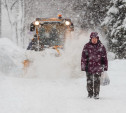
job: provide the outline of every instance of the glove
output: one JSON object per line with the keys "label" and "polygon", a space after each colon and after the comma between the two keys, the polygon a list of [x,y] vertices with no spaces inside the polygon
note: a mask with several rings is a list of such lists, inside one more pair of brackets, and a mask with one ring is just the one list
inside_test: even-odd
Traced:
{"label": "glove", "polygon": [[107,71],[107,69],[105,65],[102,66],[103,71]]}

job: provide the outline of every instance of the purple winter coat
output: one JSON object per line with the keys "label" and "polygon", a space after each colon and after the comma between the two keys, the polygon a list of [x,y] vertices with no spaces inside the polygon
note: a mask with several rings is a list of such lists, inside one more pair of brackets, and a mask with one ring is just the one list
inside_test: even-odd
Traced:
{"label": "purple winter coat", "polygon": [[88,72],[92,74],[94,74],[103,72],[103,70],[106,71],[108,70],[108,63],[106,50],[104,46],[100,41],[99,39],[97,44],[92,44],[91,41],[84,46],[81,59],[81,70],[84,71]]}

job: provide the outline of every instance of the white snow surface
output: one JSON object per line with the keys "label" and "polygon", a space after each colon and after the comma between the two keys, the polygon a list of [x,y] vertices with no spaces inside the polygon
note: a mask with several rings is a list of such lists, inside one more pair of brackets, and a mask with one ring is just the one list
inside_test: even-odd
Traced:
{"label": "white snow surface", "polygon": [[[85,72],[80,72],[80,59],[83,46],[90,39],[86,38],[90,35],[84,36],[83,37],[83,33],[76,38],[67,40],[66,45],[61,57],[54,57],[54,55],[48,55],[50,54],[49,50],[42,52],[35,53],[37,52],[29,52],[31,51],[26,52],[22,49],[13,44],[12,42],[5,38],[0,39],[0,53],[1,51],[0,59],[2,58],[3,63],[1,64],[0,71],[0,113],[85,113],[125,113],[126,111],[125,107],[126,103],[126,87],[125,89],[126,84],[125,79],[126,81],[126,69],[125,71],[126,64],[126,60],[113,60],[109,60],[109,67],[108,74],[111,81],[110,85],[106,86],[101,86],[100,96],[100,100],[90,99],[87,98],[86,83],[86,79]],[[30,59],[32,62],[27,70],[23,70],[22,61],[27,58]],[[10,64],[12,68],[11,68],[7,73],[5,69],[3,72],[3,67],[9,66]],[[17,68],[16,67],[20,68],[20,72],[16,74],[16,72],[12,70]],[[9,76],[13,74],[13,76]]]}
{"label": "white snow surface", "polygon": [[11,75],[11,74],[15,76],[16,75],[20,73],[21,73],[21,69],[23,68],[22,66],[22,62],[25,57],[24,52],[25,51],[16,45],[11,41],[7,38],[0,38],[0,54],[1,52],[0,57],[0,72],[2,72],[6,74],[7,76],[8,74]]}
{"label": "white snow surface", "polygon": [[107,13],[109,16],[110,13],[117,14],[118,13],[118,9],[116,7],[112,6]]}

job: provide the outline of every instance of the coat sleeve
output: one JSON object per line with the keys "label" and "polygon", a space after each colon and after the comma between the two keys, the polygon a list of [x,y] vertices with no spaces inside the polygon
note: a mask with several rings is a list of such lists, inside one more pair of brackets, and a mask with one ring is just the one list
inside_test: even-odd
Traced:
{"label": "coat sleeve", "polygon": [[88,57],[88,53],[86,45],[85,45],[82,52],[81,61],[81,71],[87,71],[87,65]]}
{"label": "coat sleeve", "polygon": [[102,52],[102,64],[105,72],[106,71],[108,70],[108,62],[106,49],[103,45]]}

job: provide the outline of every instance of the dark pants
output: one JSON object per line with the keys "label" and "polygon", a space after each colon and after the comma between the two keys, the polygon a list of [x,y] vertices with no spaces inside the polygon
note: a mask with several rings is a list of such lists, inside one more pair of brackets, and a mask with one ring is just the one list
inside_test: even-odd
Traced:
{"label": "dark pants", "polygon": [[100,87],[100,80],[101,74],[89,74],[88,72],[86,73],[87,79],[87,86],[88,96],[94,96],[92,95],[96,96],[99,95]]}

